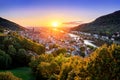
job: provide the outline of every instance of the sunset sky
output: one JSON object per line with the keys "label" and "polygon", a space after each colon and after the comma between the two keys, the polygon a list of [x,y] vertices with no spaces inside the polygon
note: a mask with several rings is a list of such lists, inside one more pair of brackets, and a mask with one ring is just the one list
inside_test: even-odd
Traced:
{"label": "sunset sky", "polygon": [[23,26],[43,26],[51,26],[50,24],[55,21],[59,22],[63,25],[61,26],[73,26],[78,25],[78,24],[92,21],[96,18],[102,15],[104,15],[115,11],[120,10],[120,0],[0,0],[0,17],[2,17],[15,22]]}

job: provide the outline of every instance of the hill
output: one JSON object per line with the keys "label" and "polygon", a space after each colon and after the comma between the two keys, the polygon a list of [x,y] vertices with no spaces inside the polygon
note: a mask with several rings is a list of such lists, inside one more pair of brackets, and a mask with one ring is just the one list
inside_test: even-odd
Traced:
{"label": "hill", "polygon": [[107,34],[112,34],[116,32],[119,32],[120,30],[120,10],[115,12],[114,12],[110,14],[102,16],[98,18],[92,22],[83,24],[73,28],[70,30],[76,30],[86,32],[94,33]]}
{"label": "hill", "polygon": [[0,17],[0,28],[3,28],[13,30],[13,31],[18,30],[24,30],[25,28],[21,26],[20,25],[6,19]]}

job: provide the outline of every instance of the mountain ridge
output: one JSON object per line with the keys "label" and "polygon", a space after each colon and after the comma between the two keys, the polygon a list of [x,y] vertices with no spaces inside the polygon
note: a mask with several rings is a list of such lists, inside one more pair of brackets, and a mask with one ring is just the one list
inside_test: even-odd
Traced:
{"label": "mountain ridge", "polygon": [[116,32],[119,32],[120,30],[120,10],[116,11],[112,13],[105,15],[99,17],[93,21],[89,23],[85,23],[75,27],[70,30],[73,30],[81,31],[85,32],[96,33],[101,34],[99,33],[106,34],[112,34]]}
{"label": "mountain ridge", "polygon": [[22,26],[14,22],[1,17],[0,18],[0,28],[9,29],[14,31],[17,30],[24,30],[26,29]]}

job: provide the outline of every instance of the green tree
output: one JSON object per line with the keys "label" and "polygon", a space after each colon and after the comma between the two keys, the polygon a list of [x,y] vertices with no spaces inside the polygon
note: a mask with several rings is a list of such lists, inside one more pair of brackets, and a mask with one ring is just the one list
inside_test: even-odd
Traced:
{"label": "green tree", "polygon": [[80,50],[81,54],[79,54],[83,57],[85,57],[85,47],[83,46],[79,48],[81,49]]}
{"label": "green tree", "polygon": [[29,56],[26,56],[30,54],[27,54],[26,50],[24,49],[19,49],[17,54],[16,57],[16,58],[18,65],[22,66],[27,65],[29,61],[27,57]]}
{"label": "green tree", "polygon": [[15,57],[16,53],[16,50],[13,45],[9,45],[8,48],[8,54],[12,56],[10,57]]}
{"label": "green tree", "polygon": [[3,51],[1,49],[0,51],[0,69],[6,69],[10,68],[12,61],[11,57]]}
{"label": "green tree", "polygon": [[64,54],[68,51],[64,48],[60,48],[56,50],[53,52],[54,57],[55,56],[56,56],[60,54]]}
{"label": "green tree", "polygon": [[8,36],[4,38],[3,42],[4,46],[4,49],[7,53],[8,47],[8,46],[12,44],[12,40],[8,37],[10,36]]}
{"label": "green tree", "polygon": [[112,44],[114,45],[109,46],[105,45],[95,51],[90,57],[90,61],[88,62],[87,69],[90,75],[91,79],[102,80],[118,80],[120,79],[120,75],[119,73],[120,69],[119,65],[120,67],[120,55],[119,57],[120,53],[120,46],[118,45]]}

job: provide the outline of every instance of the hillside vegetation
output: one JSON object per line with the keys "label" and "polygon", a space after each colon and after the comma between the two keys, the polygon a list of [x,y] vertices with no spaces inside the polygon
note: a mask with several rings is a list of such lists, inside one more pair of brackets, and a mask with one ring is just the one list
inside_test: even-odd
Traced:
{"label": "hillside vegetation", "polygon": [[96,33],[101,34],[109,34],[107,35],[112,34],[116,32],[119,32],[120,30],[120,10],[118,11],[117,11],[113,13],[106,15],[100,17],[93,21],[93,22],[80,25],[76,27],[71,29],[72,30],[76,30],[84,32]]}
{"label": "hillside vegetation", "polygon": [[[17,34],[15,33],[11,33],[5,36],[1,36],[0,39],[0,69],[6,69],[13,68],[17,66],[27,66],[30,61],[32,56],[36,56],[37,55],[43,54],[45,53],[45,49],[43,45],[36,43]],[[36,55],[35,54],[31,54],[27,51],[30,51],[36,53]]]}
{"label": "hillside vegetation", "polygon": [[87,58],[83,58],[78,56],[70,56],[62,54],[55,56],[51,54],[45,54],[41,55],[36,58],[33,58],[32,63],[31,61],[30,65],[36,77],[36,80],[119,80],[120,78],[120,59],[120,45],[116,45],[114,44],[110,46],[105,45],[101,47],[94,52],[88,57]]}

